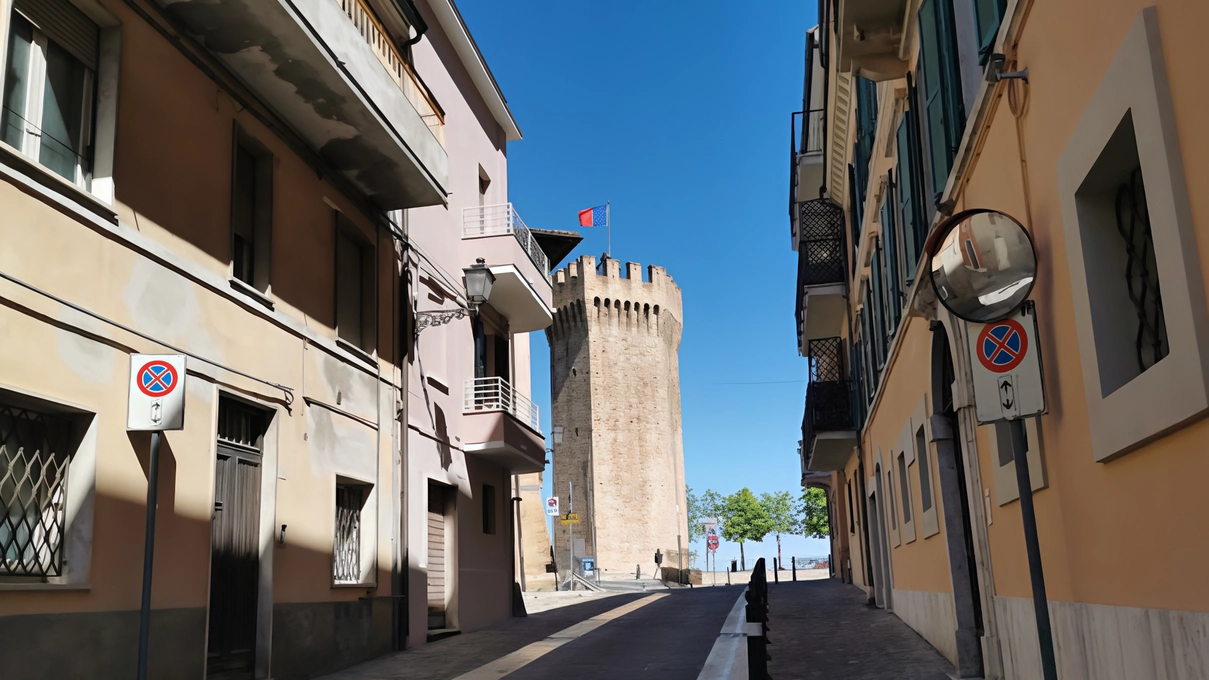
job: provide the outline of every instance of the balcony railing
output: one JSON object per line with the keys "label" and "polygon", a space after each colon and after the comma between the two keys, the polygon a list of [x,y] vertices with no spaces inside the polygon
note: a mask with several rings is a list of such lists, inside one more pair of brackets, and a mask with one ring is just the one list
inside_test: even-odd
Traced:
{"label": "balcony railing", "polygon": [[365,0],[335,0],[344,11],[409,101],[415,108],[439,142],[444,146],[444,113],[431,92],[404,58]]}
{"label": "balcony railing", "polygon": [[469,238],[498,235],[511,233],[543,276],[549,279],[549,260],[528,228],[510,203],[466,208],[463,211],[463,238]]}
{"label": "balcony railing", "polygon": [[470,413],[490,411],[505,411],[534,431],[541,434],[539,408],[526,397],[515,392],[507,380],[499,377],[486,377],[466,380],[464,392],[464,413]]}
{"label": "balcony railing", "polygon": [[854,430],[851,403],[850,380],[843,380],[812,382],[808,385],[802,429],[803,437],[803,445],[809,452],[817,432]]}

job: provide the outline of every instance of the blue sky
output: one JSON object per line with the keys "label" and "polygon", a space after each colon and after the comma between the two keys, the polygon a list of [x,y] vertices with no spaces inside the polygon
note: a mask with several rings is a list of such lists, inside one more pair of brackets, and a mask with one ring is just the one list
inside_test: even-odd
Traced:
{"label": "blue sky", "polygon": [[[805,30],[815,23],[816,2],[774,0],[748,5],[718,2],[463,0],[458,5],[502,88],[526,138],[509,145],[509,197],[530,227],[575,229],[577,210],[612,201],[612,254],[618,260],[663,265],[682,288],[685,320],[680,358],[686,478],[690,487],[729,493],[745,485],[755,492],[801,489],[797,449],[806,383],[806,362],[796,354],[793,308],[797,258],[791,250],[787,210],[790,113],[801,108]],[[545,431],[549,432],[549,354],[543,335],[533,334],[532,380]],[[827,541],[783,536],[784,555],[825,556]],[[575,254],[601,255],[607,245],[605,229],[584,229],[585,240]],[[775,555],[775,541],[747,545],[748,562]],[[739,555],[738,546],[722,543],[719,564]]]}

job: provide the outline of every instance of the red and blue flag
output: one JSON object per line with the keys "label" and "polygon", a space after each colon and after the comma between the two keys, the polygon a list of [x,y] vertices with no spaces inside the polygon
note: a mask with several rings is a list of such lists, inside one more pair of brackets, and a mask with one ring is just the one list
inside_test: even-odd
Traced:
{"label": "red and blue flag", "polygon": [[608,226],[608,205],[603,205],[581,210],[578,212],[580,227],[591,227]]}

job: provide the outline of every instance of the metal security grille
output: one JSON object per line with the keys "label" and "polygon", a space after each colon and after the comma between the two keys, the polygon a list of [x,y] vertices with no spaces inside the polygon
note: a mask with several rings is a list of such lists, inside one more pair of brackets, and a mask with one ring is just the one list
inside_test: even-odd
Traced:
{"label": "metal security grille", "polygon": [[1144,372],[1168,354],[1170,349],[1166,329],[1150,220],[1147,208],[1141,169],[1137,168],[1131,175],[1130,179],[1118,188],[1115,205],[1118,231],[1124,240],[1127,259],[1124,273],[1129,296],[1134,306],[1138,325],[1135,344],[1139,371]]}
{"label": "metal security grille", "polygon": [[363,488],[355,485],[337,485],[336,490],[335,542],[333,550],[333,566],[336,583],[359,583],[361,579],[360,569],[361,565],[360,552],[361,537],[360,532],[360,516],[363,499]]}
{"label": "metal security grille", "polygon": [[810,376],[811,382],[829,382],[843,379],[842,352],[842,342],[839,337],[811,340],[809,344]]}
{"label": "metal security grille", "polygon": [[798,215],[800,240],[799,253],[799,285],[814,285],[843,282],[845,276],[844,237],[843,228],[844,220],[842,208],[829,199],[817,199],[798,203]]}
{"label": "metal security grille", "polygon": [[0,575],[54,577],[62,575],[63,539],[66,522],[66,485],[70,455],[66,452],[69,422],[65,419],[0,404],[0,505],[4,509],[0,521]]}
{"label": "metal security grille", "polygon": [[817,432],[850,430],[854,429],[851,386],[846,378],[842,358],[842,339],[836,337],[810,341],[809,354],[811,381],[808,385],[802,427],[805,446],[813,448],[813,440]]}

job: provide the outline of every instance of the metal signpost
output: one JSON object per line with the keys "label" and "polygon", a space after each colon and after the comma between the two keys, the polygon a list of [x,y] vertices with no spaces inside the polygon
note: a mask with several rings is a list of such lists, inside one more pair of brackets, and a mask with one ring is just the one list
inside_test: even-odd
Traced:
{"label": "metal signpost", "polygon": [[977,209],[957,213],[938,226],[928,244],[928,269],[938,301],[956,316],[966,321],[966,339],[970,357],[976,419],[982,425],[1006,422],[1010,430],[1044,680],[1057,680],[1055,651],[1041,559],[1027,452],[1025,419],[1047,413],[1034,303],[1027,299],[1034,285],[1037,268],[1036,254],[1029,232],[1013,217],[993,210]]}
{"label": "metal signpost", "polygon": [[137,680],[147,680],[147,668],[158,480],[158,460],[162,431],[183,429],[184,417],[184,403],[185,357],[180,355],[137,355],[131,355],[131,366],[128,402],[128,431],[151,431],[149,459],[144,557],[138,647]]}

